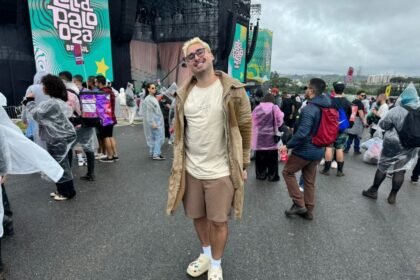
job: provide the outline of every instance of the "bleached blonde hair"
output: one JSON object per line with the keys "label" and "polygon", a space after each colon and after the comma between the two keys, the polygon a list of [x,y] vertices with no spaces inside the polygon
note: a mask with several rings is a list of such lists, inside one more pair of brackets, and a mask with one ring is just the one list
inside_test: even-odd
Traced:
{"label": "bleached blonde hair", "polygon": [[185,42],[182,48],[182,50],[185,58],[187,55],[187,51],[189,47],[195,44],[201,44],[206,49],[210,52],[211,52],[211,50],[209,44],[205,42],[198,37],[195,37]]}

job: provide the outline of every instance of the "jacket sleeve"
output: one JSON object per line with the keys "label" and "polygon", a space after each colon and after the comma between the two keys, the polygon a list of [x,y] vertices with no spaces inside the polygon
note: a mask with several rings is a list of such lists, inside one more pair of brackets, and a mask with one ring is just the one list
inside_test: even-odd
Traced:
{"label": "jacket sleeve", "polygon": [[312,108],[306,107],[302,110],[299,120],[300,120],[300,122],[298,128],[296,132],[287,144],[287,149],[292,149],[297,146],[301,145],[302,143],[306,141],[307,137],[310,136],[314,122],[314,120],[309,111]]}
{"label": "jacket sleeve", "polygon": [[252,125],[251,108],[249,100],[244,88],[240,90],[240,95],[242,99],[240,104],[241,104],[239,112],[239,116],[237,116],[239,130],[242,137],[243,161],[243,168],[247,168],[250,163],[250,149],[251,141]]}

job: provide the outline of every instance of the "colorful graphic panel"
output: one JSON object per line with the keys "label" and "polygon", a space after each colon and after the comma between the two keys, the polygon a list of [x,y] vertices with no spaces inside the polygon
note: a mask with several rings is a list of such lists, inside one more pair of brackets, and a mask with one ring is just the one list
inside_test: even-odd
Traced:
{"label": "colorful graphic panel", "polygon": [[245,66],[246,60],[247,38],[247,27],[239,24],[236,24],[235,36],[230,56],[229,55],[228,71],[229,75],[238,80],[245,83]]}
{"label": "colorful graphic panel", "polygon": [[247,67],[247,79],[262,83],[270,79],[271,67],[272,42],[273,32],[269,30],[265,29],[260,29],[258,33],[258,38],[255,50],[252,58]]}
{"label": "colorful graphic panel", "polygon": [[[100,74],[113,81],[110,30],[108,0],[28,0],[32,32],[34,51],[37,71],[45,71],[53,74],[57,74],[61,71],[67,70],[74,74],[80,74],[84,76],[95,75]],[[79,49],[79,44],[82,51],[84,63],[80,63],[81,59],[79,55],[78,59],[79,64],[76,64],[76,59],[73,51],[75,47]]]}

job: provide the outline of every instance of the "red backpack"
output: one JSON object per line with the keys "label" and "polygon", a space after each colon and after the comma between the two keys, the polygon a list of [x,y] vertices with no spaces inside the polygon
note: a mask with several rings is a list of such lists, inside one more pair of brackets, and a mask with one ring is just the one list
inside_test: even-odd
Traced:
{"label": "red backpack", "polygon": [[326,147],[334,143],[338,135],[339,129],[339,125],[338,121],[339,117],[338,111],[334,108],[326,108],[320,107],[321,115],[319,127],[315,135],[312,136],[312,142],[315,146],[322,147]]}

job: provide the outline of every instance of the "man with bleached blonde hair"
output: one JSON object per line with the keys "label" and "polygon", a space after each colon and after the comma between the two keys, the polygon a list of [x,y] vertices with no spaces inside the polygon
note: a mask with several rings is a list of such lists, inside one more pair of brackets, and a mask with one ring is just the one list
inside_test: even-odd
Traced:
{"label": "man with bleached blonde hair", "polygon": [[203,253],[187,267],[187,273],[194,278],[208,272],[208,280],[219,280],[223,279],[221,260],[228,237],[228,217],[233,206],[235,218],[241,218],[244,196],[244,183],[247,178],[246,170],[250,161],[251,119],[250,103],[246,94],[243,84],[224,73],[213,69],[214,57],[208,44],[197,37],[184,44],[183,50],[186,62],[193,75],[188,83],[178,91],[176,102],[174,156],[172,171],[169,182],[167,213],[172,214],[182,201],[186,216],[192,218],[197,234],[202,246]]}

